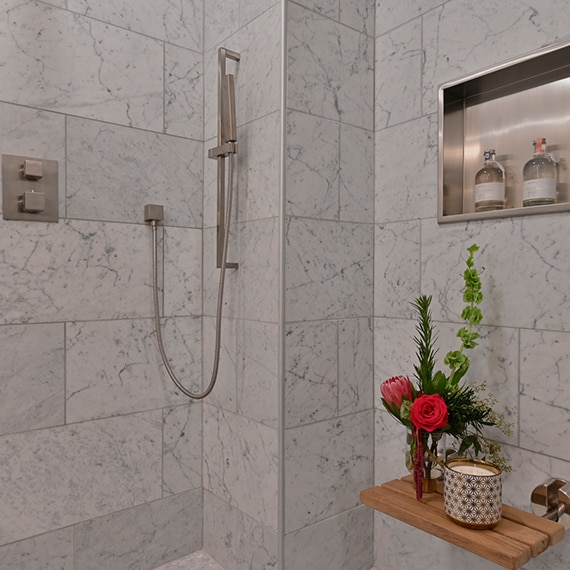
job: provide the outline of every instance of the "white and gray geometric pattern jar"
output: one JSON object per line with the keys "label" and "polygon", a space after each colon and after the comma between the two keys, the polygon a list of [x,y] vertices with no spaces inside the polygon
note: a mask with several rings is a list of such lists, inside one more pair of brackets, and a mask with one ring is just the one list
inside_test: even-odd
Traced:
{"label": "white and gray geometric pattern jar", "polygon": [[483,461],[459,458],[449,460],[445,466],[444,473],[444,509],[447,516],[459,525],[474,529],[491,529],[500,521],[502,513],[502,489],[501,470],[494,464]]}

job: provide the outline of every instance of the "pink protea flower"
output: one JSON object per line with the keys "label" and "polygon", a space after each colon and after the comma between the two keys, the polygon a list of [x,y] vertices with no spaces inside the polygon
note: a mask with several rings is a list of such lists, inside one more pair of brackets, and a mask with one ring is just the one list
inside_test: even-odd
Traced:
{"label": "pink protea flower", "polygon": [[399,375],[391,378],[382,383],[380,389],[385,407],[394,415],[398,418],[400,418],[400,409],[404,398],[409,401],[413,401],[413,390],[411,381],[408,377]]}

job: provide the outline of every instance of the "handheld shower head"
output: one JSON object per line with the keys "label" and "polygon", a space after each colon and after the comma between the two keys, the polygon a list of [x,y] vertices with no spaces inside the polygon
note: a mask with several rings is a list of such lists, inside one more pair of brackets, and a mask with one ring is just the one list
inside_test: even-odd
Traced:
{"label": "handheld shower head", "polygon": [[224,143],[237,142],[237,137],[236,112],[235,105],[235,88],[234,75],[230,74],[224,75],[221,87],[222,91],[221,125],[222,133],[222,142]]}

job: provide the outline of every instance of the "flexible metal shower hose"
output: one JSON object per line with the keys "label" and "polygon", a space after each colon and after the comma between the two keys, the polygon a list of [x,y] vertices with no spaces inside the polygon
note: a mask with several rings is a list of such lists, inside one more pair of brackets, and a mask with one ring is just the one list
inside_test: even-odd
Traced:
{"label": "flexible metal shower hose", "polygon": [[233,154],[229,154],[228,183],[228,191],[225,230],[223,241],[222,256],[217,302],[215,348],[212,375],[208,386],[202,393],[194,393],[184,387],[172,369],[165,351],[162,338],[160,322],[160,313],[158,295],[157,261],[158,253],[157,220],[151,221],[153,236],[153,255],[152,259],[153,271],[153,291],[155,326],[158,346],[163,362],[170,377],[178,389],[187,396],[194,399],[202,399],[209,395],[214,388],[218,374],[221,338],[221,324],[226,264],[227,258],[228,240],[231,216],[233,188]]}

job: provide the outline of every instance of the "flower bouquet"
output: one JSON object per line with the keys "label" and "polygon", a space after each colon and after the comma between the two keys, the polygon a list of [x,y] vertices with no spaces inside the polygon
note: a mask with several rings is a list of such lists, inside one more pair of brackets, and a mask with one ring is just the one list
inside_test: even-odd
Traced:
{"label": "flower bouquet", "polygon": [[496,426],[507,435],[511,429],[493,409],[497,401],[490,395],[482,399],[479,394],[486,389],[485,384],[471,385],[461,381],[467,372],[470,362],[465,350],[474,348],[480,335],[473,328],[481,322],[483,317],[479,305],[483,298],[480,276],[482,272],[475,267],[474,254],[480,249],[475,244],[467,249],[469,253],[464,274],[465,287],[463,297],[465,304],[461,317],[467,323],[456,332],[460,342],[459,349],[448,352],[443,363],[451,370],[447,374],[440,370],[435,371],[436,342],[437,338],[430,311],[431,296],[420,295],[412,304],[418,314],[417,335],[414,339],[417,349],[418,362],[414,367],[417,386],[406,376],[395,376],[385,381],[381,386],[382,401],[387,411],[412,432],[410,448],[417,499],[421,501],[425,479],[431,479],[431,470],[440,460],[438,456],[438,444],[445,433],[457,440],[458,447],[457,454],[485,455],[505,470],[509,470],[506,462],[500,455],[500,444],[485,438],[482,433],[484,426]]}

